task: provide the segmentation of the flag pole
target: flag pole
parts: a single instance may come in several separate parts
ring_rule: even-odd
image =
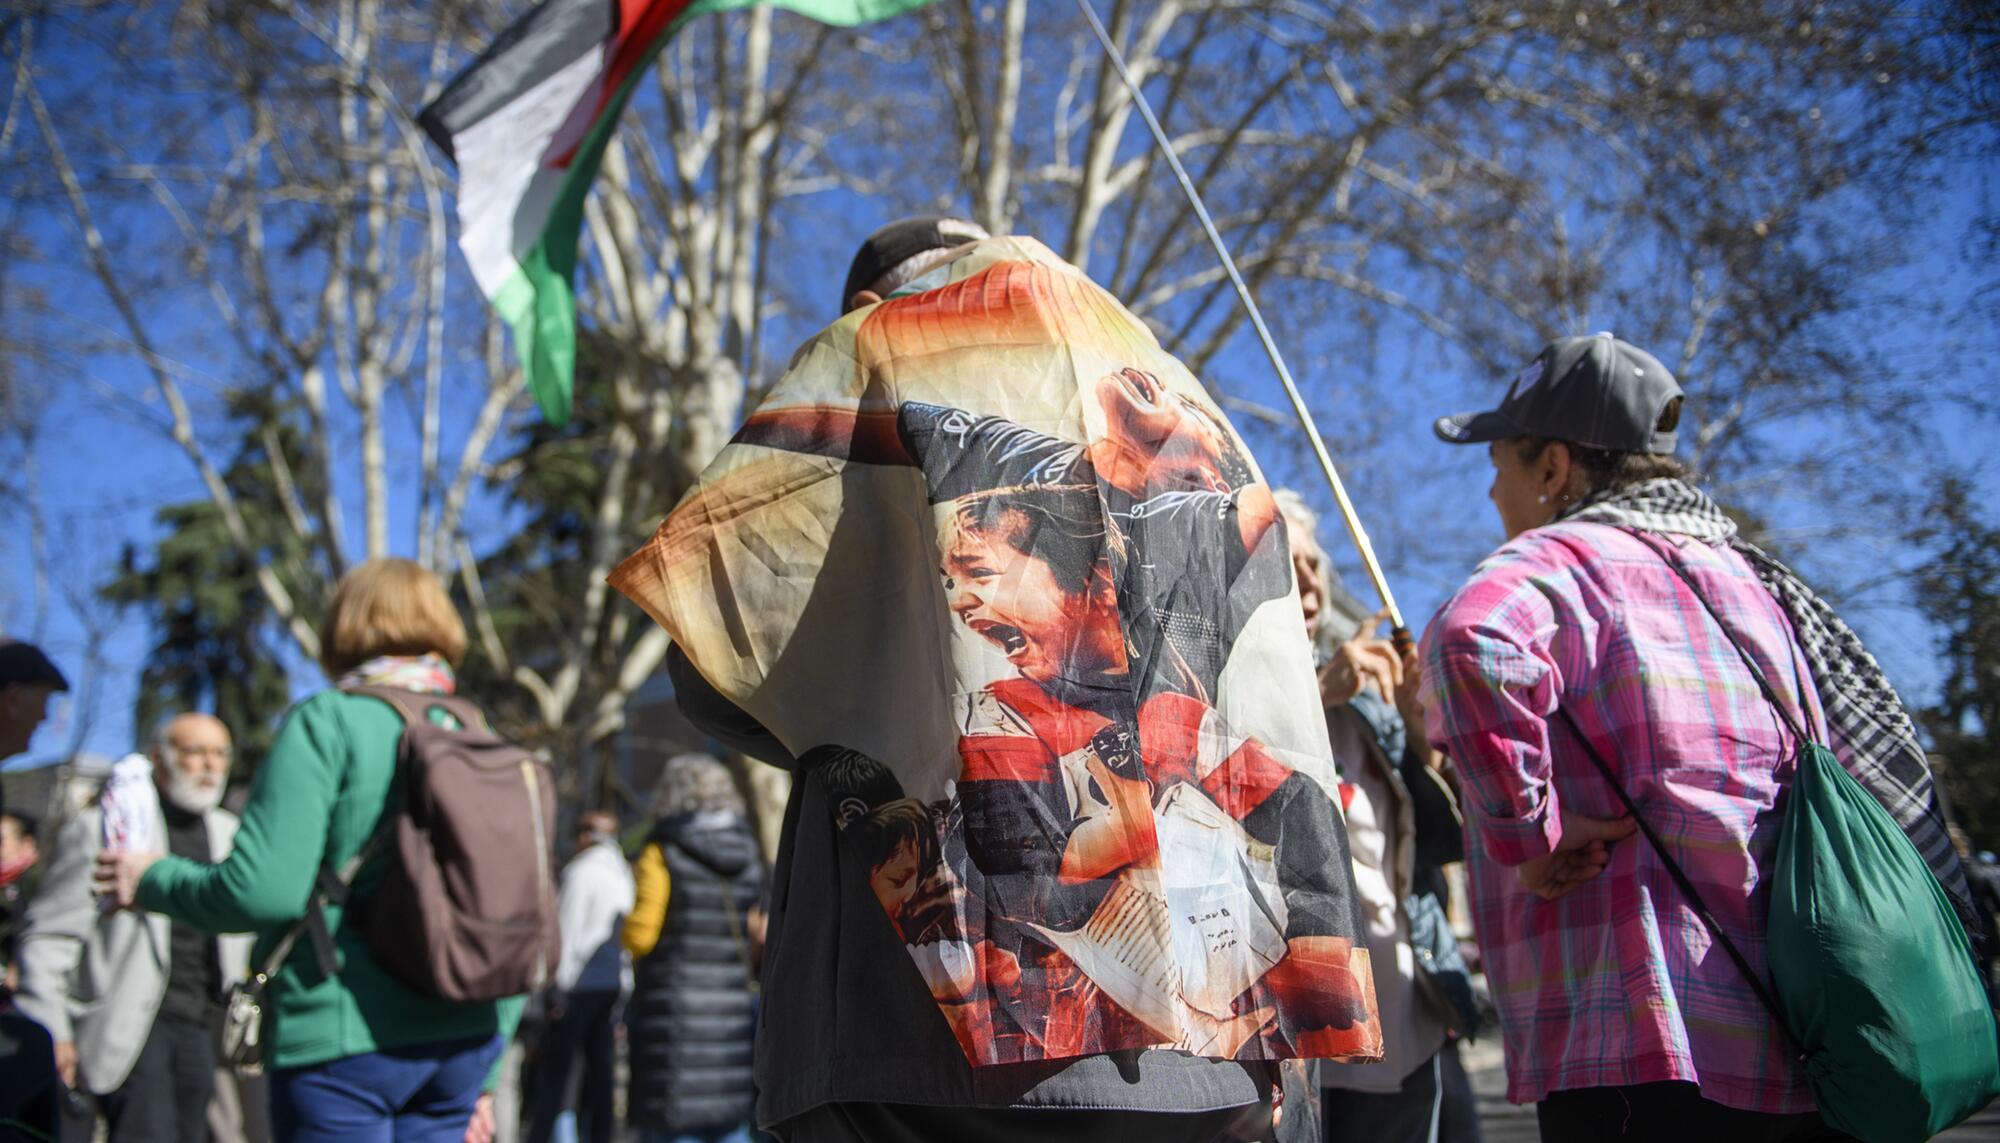
[[[1205,231],[1266,352],[1308,438],[1366,570],[1386,609],[1398,649],[1409,646],[1410,634],[1369,539],[1321,435],[1245,281],[1193,183],[1123,57],[1089,0],[1076,0],[1100,44],[1124,84]]]

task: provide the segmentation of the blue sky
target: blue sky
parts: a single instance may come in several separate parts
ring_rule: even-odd
[[[1365,374],[1344,357],[1301,350],[1298,324],[1311,318],[1274,305],[1271,317],[1349,480],[1354,499],[1374,530],[1404,613],[1418,627],[1501,535],[1485,496],[1488,471],[1483,449],[1452,449],[1435,441],[1428,425],[1435,414],[1485,406],[1497,396],[1499,380],[1409,322],[1387,318]],[[82,676],[87,631],[64,597],[84,594],[109,576],[128,543],[143,552],[159,537],[153,514],[160,505],[199,498],[202,486],[188,460],[162,430],[166,415],[130,353],[81,354],[76,372],[54,379],[36,450],[56,576],[40,640],[74,678]],[[1885,303],[1866,335],[1888,361],[1926,365],[1947,345],[1966,375],[1990,375],[2000,360],[2000,331],[1966,324],[1977,283],[1990,274],[1967,239],[1973,218],[1996,211],[1991,168],[1966,162],[1920,204],[1922,246],[1910,263],[1871,285]],[[1864,540],[1813,552],[1805,570],[1847,583],[1882,580],[1842,602],[1907,696],[1922,701],[1937,687],[1936,631],[1905,605],[1896,583],[1875,573],[1908,569],[1916,558],[1889,542]],[[117,754],[135,743],[130,709],[149,634],[136,615],[114,624],[102,649],[105,667],[92,701],[64,704],[17,766],[52,762],[76,740],[89,750]],[[76,238],[64,212],[44,209],[33,231],[48,264],[20,271],[61,293],[45,337],[78,344],[117,341],[117,324],[95,283],[75,272]],[[798,280],[837,282],[854,243],[884,210],[840,194],[811,203],[778,238],[777,255]],[[1331,503],[1294,430],[1238,417],[1273,481],[1296,485],[1324,510],[1324,540],[1357,595],[1374,600],[1330,511]],[[0,626],[16,637],[36,635],[30,551],[24,526],[11,516],[0,536]],[[1286,407],[1269,367],[1246,334],[1208,372],[1217,389],[1272,409]],[[2000,471],[1988,461],[2000,434],[1992,420],[1964,418],[1937,426],[1932,446],[1976,473],[1985,493],[2000,492]],[[185,382],[197,404],[212,404],[225,357],[210,358],[201,335],[178,336],[181,314],[152,315],[189,373]],[[1801,535],[1842,506],[1788,501],[1781,490],[1760,506]],[[1850,464],[1883,466],[1893,476],[1904,466],[1896,456],[1841,455],[1842,441],[1824,441],[1821,447]],[[767,358],[781,362],[805,326],[799,316],[767,348]],[[307,693],[321,683],[315,668],[290,661],[295,692]],[[402,498],[395,547],[409,555],[408,497]],[[903,189],[912,201],[949,199],[948,187]],[[164,224],[141,213],[111,220],[138,227]],[[1603,314],[1592,328],[1618,328],[1619,314]],[[455,258],[451,271],[464,293],[465,263]],[[479,509],[494,520],[507,506],[488,501]],[[1137,124],[1128,130],[1128,145],[1144,145]],[[414,471],[405,449],[397,467]]]

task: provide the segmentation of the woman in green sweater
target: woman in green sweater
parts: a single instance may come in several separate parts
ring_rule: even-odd
[[[466,632],[440,583],[409,560],[374,559],[341,579],[321,629],[322,663],[336,684],[293,709],[254,781],[229,858],[212,865],[159,854],[105,853],[99,861],[99,883],[120,904],[158,912],[210,931],[257,933],[256,964],[304,914],[319,870],[347,862],[372,836],[388,805],[403,725],[398,714],[381,699],[343,692],[343,686],[376,684],[440,694],[454,690],[453,666],[465,650]],[[323,914],[341,965],[336,975],[323,973],[310,941],[300,941],[274,978],[267,994],[264,1032],[274,1128],[287,1143],[360,1140],[383,1143],[454,1143],[491,1137],[491,1090],[499,1056],[520,1015],[520,997],[495,1003],[454,1003],[415,992],[386,973],[339,905],[328,903]],[[392,853],[369,858],[353,881],[353,897],[365,903]]]

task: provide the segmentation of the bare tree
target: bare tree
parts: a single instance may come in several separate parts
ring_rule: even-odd
[[[1940,412],[1991,416],[1996,404],[1968,371],[1884,359],[1880,323],[1927,303],[1870,288],[1908,259],[1920,193],[1940,176],[1923,145],[1938,130],[1964,130],[1990,102],[1990,23],[1958,4],[1917,19],[1862,3],[1422,5],[1097,1],[1287,346],[1310,367],[1328,428],[1404,563],[1441,548],[1410,521],[1431,517],[1393,459],[1373,450],[1376,417],[1406,406],[1380,389],[1417,371],[1413,355],[1453,361],[1460,373],[1503,378],[1549,337],[1609,327],[1660,352],[1691,392],[1688,460],[1756,509],[1792,502],[1897,505],[1905,488],[1893,474],[1828,458],[1827,441],[1920,456]],[[926,64],[950,98],[911,122],[911,139],[955,137],[959,186],[990,223],[1037,231],[1120,296],[1260,433],[1282,468],[1296,435],[1230,392],[1263,370],[1246,344],[1243,317],[1179,192],[1131,119],[1127,97],[1066,5],[1039,7],[1025,26],[1010,6],[965,3],[930,10]],[[1839,523],[1879,527],[1896,515],[1856,511]],[[1021,59],[1031,64],[1018,86],[1006,78]]]
[[[156,421],[193,465],[257,591],[301,658],[318,654],[314,622],[335,578],[359,559],[412,550],[456,586],[469,612],[477,651],[467,669],[518,696],[500,705],[515,730],[571,759],[620,728],[627,696],[658,667],[667,637],[609,592],[605,578],[729,437],[752,379],[766,374],[767,256],[776,210],[842,181],[829,156],[843,111],[807,97],[834,47],[854,52],[855,38],[759,9],[698,24],[671,46],[605,162],[584,230],[578,418],[560,431],[523,416],[522,378],[447,243],[451,185],[408,118],[510,13],[474,5],[416,9],[370,0],[272,5],[214,2],[140,9],[108,58],[158,99],[44,97],[50,81],[24,38],[15,69],[44,176],[17,171],[22,192],[61,206],[83,270],[103,298],[128,353],[152,384]],[[84,28],[55,19],[42,35],[71,37],[64,50],[91,50]],[[572,776],[583,796],[611,788],[608,774]],[[248,449],[258,481],[233,478]]]
[[[295,651],[314,654],[313,620],[333,578],[360,557],[410,551],[451,579],[473,621],[476,674],[513,697],[502,706],[517,729],[572,757],[619,729],[628,696],[659,666],[666,636],[608,593],[603,581],[721,446],[796,337],[826,319],[836,248],[862,212],[952,206],[995,229],[1033,232],[1107,285],[1226,398],[1283,476],[1286,439],[1240,384],[1259,370],[1221,273],[1110,71],[1067,4],[941,0],[914,16],[851,34],[761,9],[700,21],[670,44],[607,154],[583,233],[577,419],[559,431],[524,417],[521,378],[448,242],[452,182],[407,119],[519,7],[472,0],[418,7],[381,0],[199,0],[120,6],[114,42],[95,36],[98,7],[55,8],[10,30],[15,95],[0,135],[13,199],[66,219],[84,272],[153,389],[151,412],[192,463]],[[1928,32],[1864,2],[1431,4],[1097,0],[1303,373],[1369,503],[1389,506],[1387,550],[1411,560],[1443,543],[1417,527],[1424,492],[1370,446],[1376,418],[1413,413],[1367,378],[1418,373],[1420,355],[1498,377],[1551,335],[1610,325],[1667,356],[1694,396],[1693,459],[1748,496],[1873,478],[1816,455],[1828,432],[1874,442],[1919,440],[1925,410],[1987,407],[1967,377],[1890,368],[1858,320],[1914,223],[1905,189],[1933,176],[1912,148],[1948,116],[1952,64]],[[116,64],[124,91],[91,91],[37,62],[27,31]],[[270,494],[247,506],[225,475],[243,441],[256,440]]]

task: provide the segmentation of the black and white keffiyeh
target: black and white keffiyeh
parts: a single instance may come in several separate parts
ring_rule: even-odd
[[[1557,518],[1562,521],[1593,522],[1654,533],[1686,536],[1711,545],[1726,544],[1739,551],[1789,616],[1824,710],[1829,747],[1849,774],[1870,792],[1907,834],[1948,895],[1970,935],[1981,932],[1962,865],[1947,832],[1928,762],[1908,713],[1878,663],[1849,625],[1787,566],[1738,535],[1734,522],[1702,491],[1679,479],[1659,478],[1586,500]]]

